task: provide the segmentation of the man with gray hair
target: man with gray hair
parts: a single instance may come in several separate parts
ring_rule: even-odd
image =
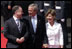
[[[45,30],[45,23],[43,22],[45,22],[43,17],[38,15],[37,12],[38,14],[38,5],[34,3],[32,5],[31,3],[28,7],[28,13],[29,13],[28,17],[26,17],[28,21],[29,25],[29,31],[30,35],[29,33],[28,46],[30,48],[42,48],[43,40],[44,40]]]
[[[38,9],[38,5],[36,4],[30,4],[28,8],[29,17],[30,16],[34,15],[32,13],[38,14],[37,13]],[[33,8],[34,12],[33,11],[31,12],[30,8]]]

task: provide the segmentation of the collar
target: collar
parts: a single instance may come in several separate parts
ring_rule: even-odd
[[[13,16],[13,17],[15,21],[19,19],[15,16]]]
[[[51,26],[49,22],[46,23],[46,26],[54,27],[56,27],[57,22],[55,20],[53,26]]]
[[[31,18],[37,19],[37,13],[36,15]]]

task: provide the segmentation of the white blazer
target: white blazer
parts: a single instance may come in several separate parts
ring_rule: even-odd
[[[63,45],[63,33],[62,28],[60,23],[58,23],[55,21],[53,26],[52,27],[48,21],[46,24],[46,33],[48,37],[48,41],[50,42],[48,42],[49,44],[50,45]]]

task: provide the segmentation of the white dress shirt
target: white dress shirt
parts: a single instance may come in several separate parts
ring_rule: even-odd
[[[20,32],[20,20],[14,16],[13,15],[14,20],[18,27],[18,28]],[[19,23],[19,24],[18,25],[18,23]]]
[[[60,23],[58,23],[55,21],[53,26],[52,27],[48,21],[46,24],[46,33],[48,37],[49,45],[63,45],[63,33],[62,28]]]
[[[37,22],[37,13],[35,16],[31,17],[31,21],[33,26],[34,32],[36,32]]]

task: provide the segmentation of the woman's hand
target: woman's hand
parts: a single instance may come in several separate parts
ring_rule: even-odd
[[[48,48],[48,44],[43,44],[42,48]]]
[[[61,48],[63,48],[63,45],[61,45]]]

